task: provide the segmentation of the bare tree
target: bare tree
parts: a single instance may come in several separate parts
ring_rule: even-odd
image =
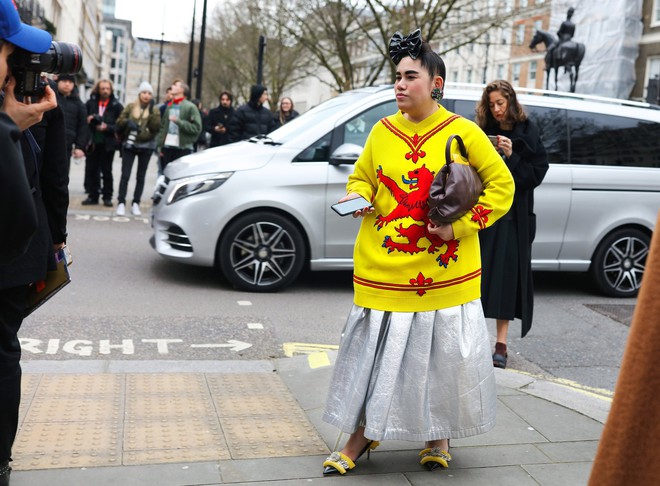
[[[440,55],[466,45],[476,42],[495,27],[501,26],[515,15],[524,14],[527,9],[506,9],[489,0],[338,0],[327,2],[320,0],[299,0],[288,13],[287,32],[308,50],[319,66],[328,73],[331,81],[317,72],[313,74],[340,92],[362,86],[371,85],[386,77],[390,80],[394,79],[395,67],[389,60],[388,49],[389,39],[396,30],[406,34],[420,27],[424,39],[440,47]]]
[[[283,93],[307,75],[305,67],[309,62],[307,53],[300,44],[288,36],[283,23],[273,21],[282,16],[288,0],[248,0],[240,2],[230,2],[222,4],[215,10],[206,49],[205,82],[210,92],[217,94],[225,88],[244,100],[249,98],[250,86],[256,83],[258,63],[258,43],[260,35],[265,35],[267,43],[263,63],[264,82],[271,96],[273,109]]]

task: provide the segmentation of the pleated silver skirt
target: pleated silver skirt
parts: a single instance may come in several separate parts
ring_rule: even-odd
[[[391,440],[422,441],[464,437],[485,433],[495,425],[496,411],[496,389],[489,337],[480,301],[475,300],[466,304],[437,311],[410,313],[385,312],[353,306],[342,335],[323,419],[346,433],[352,433],[361,425],[365,427],[365,436],[372,440]]]

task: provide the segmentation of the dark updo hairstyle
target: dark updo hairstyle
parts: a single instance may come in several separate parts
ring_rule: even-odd
[[[488,84],[483,91],[481,99],[476,109],[476,123],[484,130],[497,127],[498,123],[493,116],[490,109],[490,94],[495,91],[499,91],[508,103],[506,115],[506,121],[510,122],[514,125],[527,119],[527,115],[520,104],[517,99],[516,93],[512,85],[507,80],[495,80]]]
[[[428,42],[423,41],[418,59],[421,61],[421,65],[426,68],[432,78],[439,75],[444,81],[446,77],[446,68],[444,62],[440,56],[440,55],[433,51]]]

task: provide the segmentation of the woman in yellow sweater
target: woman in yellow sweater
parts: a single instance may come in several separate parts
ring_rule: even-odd
[[[430,469],[449,466],[449,440],[484,433],[495,425],[496,393],[489,338],[480,300],[481,267],[478,231],[490,225],[510,209],[514,190],[511,174],[483,131],[471,121],[454,115],[438,104],[442,96],[445,74],[444,62],[421,38],[419,30],[405,37],[397,32],[390,42],[390,56],[397,66],[395,92],[399,111],[374,125],[347,185],[346,200],[363,195],[373,205],[355,213],[354,217],[363,217],[354,250],[354,304],[344,328],[323,419],[351,435],[341,451],[335,451],[324,463],[324,474],[345,474],[365,451],[374,449],[382,439],[425,442],[420,462]],[[428,191],[434,176],[443,165],[446,141],[454,133],[464,139],[470,161],[483,181],[484,191],[474,208],[454,223],[435,227],[428,219]]]

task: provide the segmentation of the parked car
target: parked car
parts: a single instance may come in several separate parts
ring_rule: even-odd
[[[168,165],[154,195],[152,247],[163,257],[184,263],[218,268],[236,288],[248,291],[275,291],[292,283],[306,264],[313,270],[352,269],[352,250],[360,221],[340,217],[329,208],[345,194],[345,184],[373,123],[397,110],[392,85],[353,90],[324,102],[269,135],[193,154]],[[535,270],[591,272],[599,288],[610,296],[631,297],[638,292],[660,203],[660,111],[641,103],[544,91],[526,92],[521,89],[519,98],[539,128],[549,156],[550,168],[541,186],[535,191],[537,223],[532,265]],[[483,86],[447,86],[444,105],[450,110],[471,119]]]

